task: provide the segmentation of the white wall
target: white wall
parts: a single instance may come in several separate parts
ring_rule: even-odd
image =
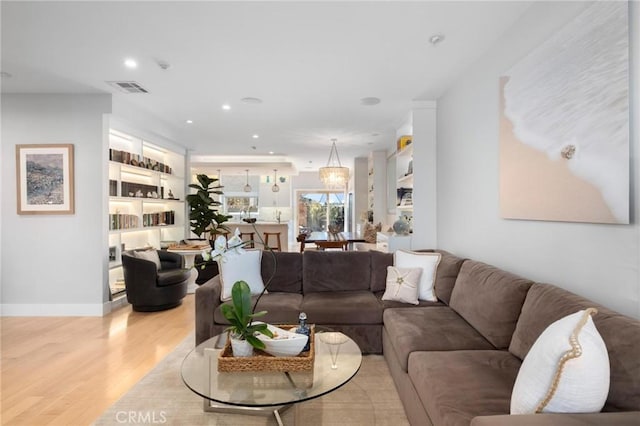
[[[437,223],[437,196],[436,125],[436,102],[414,102],[414,107],[412,112],[413,150],[413,157],[420,161],[414,161],[413,176],[413,205],[414,209],[413,232],[411,243],[412,249],[432,248],[438,246]],[[420,216],[415,216],[418,211]]]
[[[104,193],[105,187],[102,172],[106,163],[106,151],[102,149],[104,141],[103,114],[111,112],[111,95],[2,95],[2,168],[1,259],[1,301],[3,315],[101,315],[105,298],[104,264],[106,258],[103,225],[106,210]],[[74,143],[75,165],[75,215],[18,215],[16,211],[16,190],[15,145],[36,143]]]
[[[489,263],[540,282],[549,282],[589,298],[628,315],[640,317],[640,199],[638,155],[640,151],[638,108],[640,100],[640,69],[638,55],[640,48],[640,3],[631,1],[630,12],[632,69],[631,74],[631,225],[613,225],[514,220],[500,219],[498,194],[498,128],[499,76],[528,52],[583,9],[586,4],[574,2],[542,2],[534,4],[512,28],[438,100],[437,189],[438,246],[459,255]]]

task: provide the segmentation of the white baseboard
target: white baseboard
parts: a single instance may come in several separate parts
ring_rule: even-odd
[[[0,316],[12,317],[19,316],[31,316],[35,317],[50,316],[103,316],[111,310],[111,302],[107,302],[103,304],[0,304]]]

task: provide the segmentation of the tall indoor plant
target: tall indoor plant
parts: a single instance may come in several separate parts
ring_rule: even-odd
[[[219,213],[217,209],[222,203],[212,198],[214,194],[219,195],[223,195],[222,186],[218,185],[219,179],[215,178],[211,178],[205,174],[198,174],[196,177],[199,184],[190,184],[189,187],[198,191],[194,194],[190,194],[186,196],[186,200],[190,208],[189,217],[192,232],[200,238],[208,234],[210,241],[214,239],[216,234],[223,230],[228,233],[229,229],[223,223],[232,217]]]

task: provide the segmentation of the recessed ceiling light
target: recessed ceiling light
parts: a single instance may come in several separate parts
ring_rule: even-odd
[[[360,99],[360,103],[363,105],[370,106],[379,104],[381,101],[379,98],[375,97],[365,97]]]
[[[253,134],[252,137],[254,139],[258,139],[259,137],[259,135],[257,134]]]
[[[260,104],[263,102],[262,99],[254,97],[245,97],[240,100],[243,102],[249,104]]]
[[[429,42],[433,45],[435,46],[443,41],[444,41],[445,37],[443,34],[434,34],[429,38]]]
[[[271,155],[275,154],[274,153],[274,151],[269,151],[268,153]]]
[[[124,64],[127,68],[134,69],[138,67],[137,63],[134,59],[128,58],[129,59],[125,59]]]
[[[222,107],[223,110],[230,110],[231,108],[231,106],[227,104],[223,104]]]
[[[192,124],[193,122],[193,121],[189,119],[187,120],[186,121],[187,124]]]

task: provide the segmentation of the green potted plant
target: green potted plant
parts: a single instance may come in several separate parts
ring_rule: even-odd
[[[189,218],[192,232],[200,238],[209,233],[209,239],[213,240],[216,234],[223,230],[228,233],[227,227],[222,224],[231,218],[231,216],[220,214],[216,208],[222,204],[212,198],[212,194],[223,195],[222,188],[217,182],[220,180],[216,178],[211,178],[205,174],[198,174],[196,177],[199,184],[189,184],[190,188],[196,189],[197,193],[186,195],[186,201],[190,208]]]
[[[222,304],[221,310],[223,315],[231,324],[227,329],[230,333],[231,344],[234,356],[251,356],[253,352],[253,348],[264,349],[265,347],[264,343],[254,336],[257,332],[273,338],[273,335],[265,323],[255,324],[252,322],[254,318],[265,315],[266,311],[252,313],[251,298],[251,293],[249,285],[244,281],[236,281],[232,288],[232,304]]]

